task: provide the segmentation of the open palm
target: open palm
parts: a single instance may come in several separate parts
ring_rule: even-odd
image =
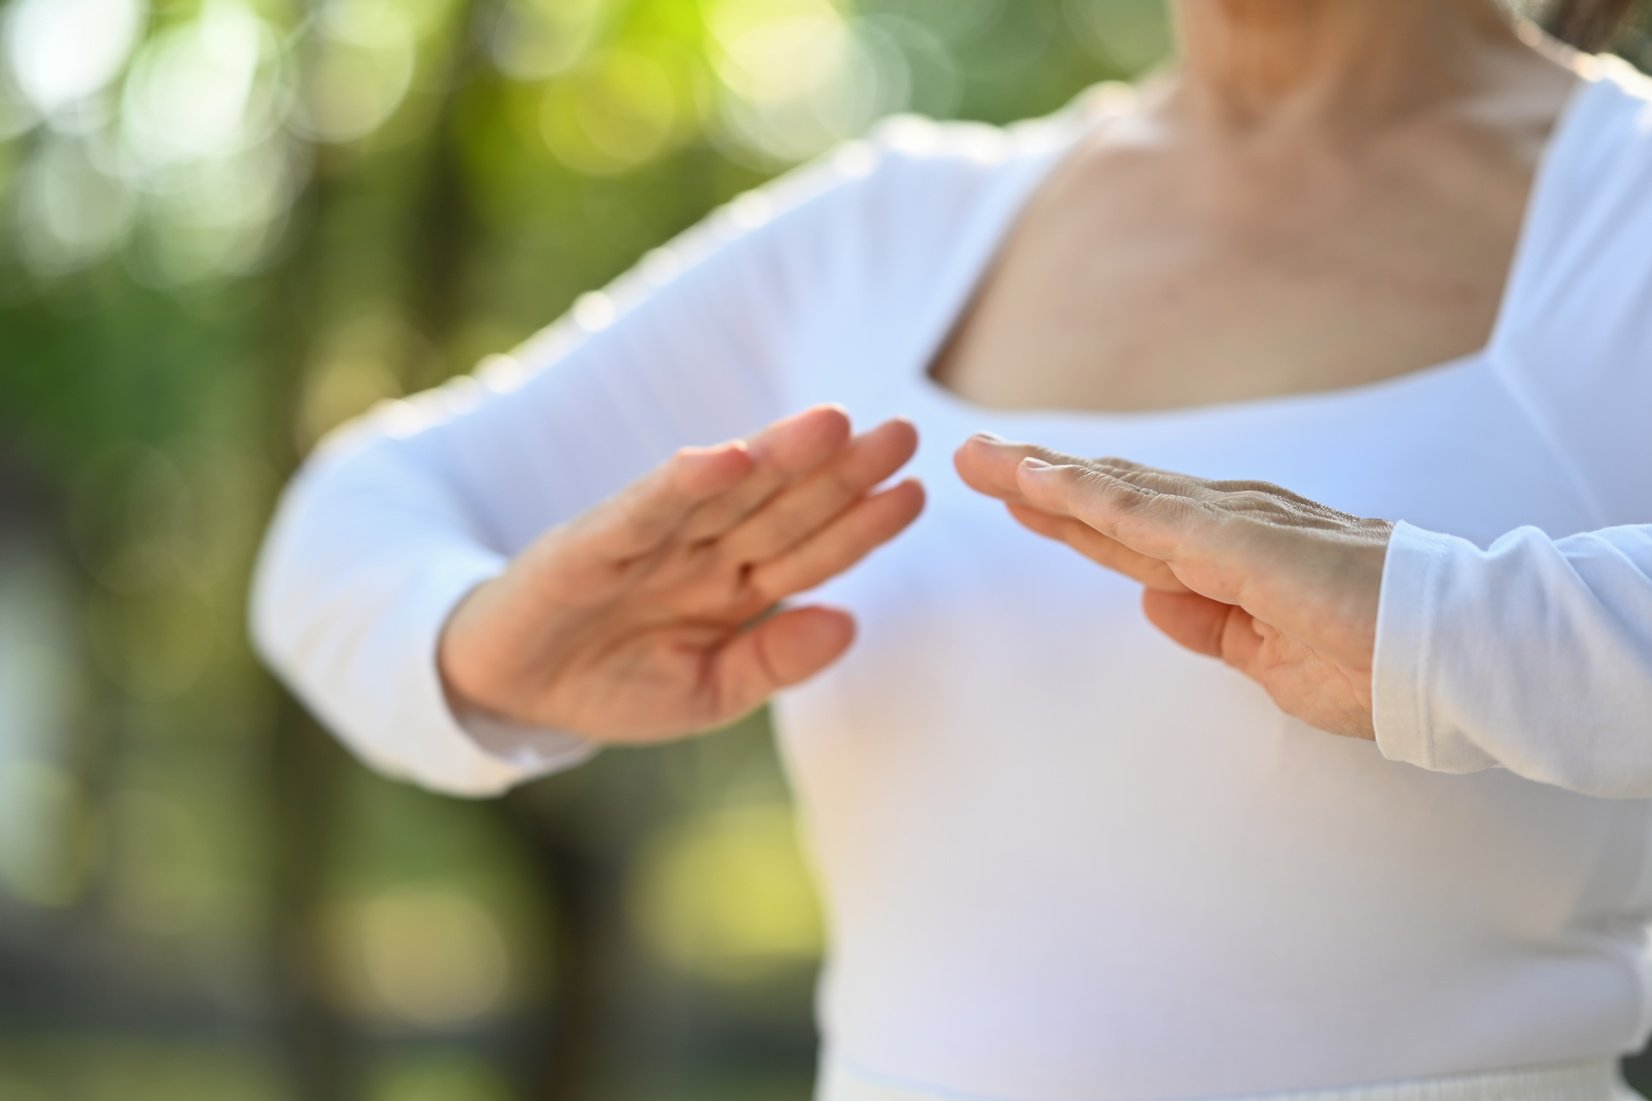
[[[503,574],[477,588],[457,607],[443,634],[438,655],[444,682],[455,704],[521,723],[570,731],[603,742],[647,742],[667,739],[726,724],[762,704],[776,690],[805,680],[841,655],[853,639],[854,623],[844,611],[816,606],[774,611],[776,604],[845,570],[905,528],[923,508],[923,490],[914,480],[877,488],[915,453],[917,433],[905,420],[891,420],[857,436],[842,409],[823,405],[776,423],[750,440],[684,450],[613,498],[549,532],[517,557]]]

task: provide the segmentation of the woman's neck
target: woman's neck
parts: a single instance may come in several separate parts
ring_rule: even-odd
[[[1181,50],[1173,93],[1177,106],[1198,122],[1227,129],[1246,129],[1283,122],[1328,123],[1341,127],[1379,126],[1473,84],[1488,54],[1506,54],[1520,39],[1494,0],[1175,0],[1173,5]]]

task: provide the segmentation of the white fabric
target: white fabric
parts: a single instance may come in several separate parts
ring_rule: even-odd
[[[1454,774],[1503,766],[1519,776],[1602,797],[1652,799],[1652,526],[1620,527],[1553,540],[1535,528],[1519,528],[1483,551],[1470,541],[1398,524],[1387,557],[1376,650],[1374,707],[1378,745],[1387,758]],[[1652,373],[1651,344],[1642,355],[1642,367]],[[1642,467],[1631,474],[1652,481],[1652,471]]]
[[[1614,1060],[1554,1064],[1497,1072],[1435,1078],[1328,1090],[1235,1096],[1222,1101],[1642,1101],[1641,1095],[1626,1084]],[[860,1070],[841,1060],[828,1060],[822,1065],[815,1096],[817,1101],[998,1101],[988,1097],[955,1093],[940,1093]]]
[[[842,401],[862,425],[905,412],[925,438],[913,465],[932,493],[927,513],[901,538],[818,594],[858,616],[857,646],[828,672],[775,701],[780,747],[798,798],[832,938],[817,1005],[830,1049],[856,1066],[933,1092],[1021,1101],[1158,1101],[1317,1089],[1612,1056],[1638,1046],[1649,1029],[1650,803],[1598,800],[1496,769],[1455,777],[1386,761],[1373,743],[1326,737],[1284,718],[1259,689],[1228,669],[1177,649],[1142,620],[1135,586],[1021,530],[955,479],[949,453],[975,429],[1219,477],[1268,478],[1341,507],[1483,542],[1527,523],[1558,536],[1652,516],[1652,481],[1636,474],[1652,380],[1636,358],[1652,345],[1652,135],[1645,87],[1611,66],[1574,97],[1547,152],[1495,336],[1481,352],[1384,383],[1312,395],[1143,414],[986,410],[929,382],[925,369],[1030,192],[1106,109],[1102,96],[1010,129],[903,119],[723,211],[510,361],[364,420],[314,460],[286,497],[263,557],[252,610],[259,647],[350,746],[376,766],[448,792],[485,794],[576,761],[592,749],[570,734],[489,732],[485,751],[443,707],[432,663],[441,611],[549,525],[576,514],[685,445],[737,436],[816,400]]]

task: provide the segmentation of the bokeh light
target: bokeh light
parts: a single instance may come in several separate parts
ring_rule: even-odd
[[[251,9],[236,0],[209,0],[196,18],[168,28],[152,37],[135,59],[123,98],[123,134],[125,150],[139,170],[161,169],[174,164],[225,157],[268,137],[274,123],[272,66],[274,54],[273,36]]]
[[[39,273],[48,277],[65,274],[98,262],[114,251],[132,227],[137,201],[126,181],[101,169],[90,154],[87,141],[77,137],[49,138],[23,168],[17,194],[18,243],[24,260]]]
[[[501,936],[490,915],[473,901],[452,889],[412,885],[390,889],[338,907],[329,923],[327,948],[340,981],[339,994],[355,1011],[410,1025],[437,1027],[461,1025],[497,1007],[508,990],[506,950]]]
[[[671,72],[652,52],[630,49],[612,49],[580,66],[578,70],[546,88],[542,111],[543,134],[550,148],[567,167],[591,175],[609,175],[633,170],[666,152],[674,142],[690,136],[684,106],[687,90],[676,86]]]
[[[822,935],[815,894],[801,868],[793,813],[784,805],[757,803],[716,810],[657,840],[642,863],[633,898],[638,917],[655,948],[676,965],[718,981],[737,983],[763,977],[776,969],[806,964],[818,955]]]
[[[877,49],[877,39],[862,33],[853,20],[829,0],[716,0],[707,15],[713,38],[713,65],[722,87],[722,122],[726,135],[735,145],[778,163],[803,159],[862,132],[874,119],[904,105],[907,80],[904,60],[897,51]]]
[[[492,59],[502,73],[520,81],[540,82],[564,72],[583,59],[595,45],[613,6],[603,0],[512,0],[499,8],[487,39]]]
[[[412,83],[416,58],[414,29],[405,11],[393,0],[332,0],[325,6],[315,39],[304,47],[313,52],[308,74],[302,82],[294,124],[299,132],[320,141],[347,142],[364,138],[382,126],[400,106]]]
[[[50,116],[99,92],[119,76],[143,26],[148,7],[140,0],[14,0],[4,12],[0,33],[5,56],[18,89],[42,113]]]

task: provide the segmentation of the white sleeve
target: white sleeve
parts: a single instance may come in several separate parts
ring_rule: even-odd
[[[1385,565],[1373,670],[1376,743],[1385,757],[1441,772],[1466,773],[1499,766],[1526,778],[1591,795],[1616,798],[1652,798],[1652,526],[1620,527],[1553,540],[1535,528],[1519,528],[1483,551],[1472,542],[1398,524]]]
[[[429,393],[376,409],[328,439],[287,488],[262,550],[251,599],[251,629],[260,654],[360,759],[380,770],[444,792],[480,796],[584,760],[595,745],[566,732],[525,730],[449,711],[435,663],[438,634],[455,604],[547,528],[599,502],[685,445],[709,443],[748,434],[789,410],[791,357],[806,308],[821,311],[843,266],[840,251],[856,180],[866,174],[866,149],[823,159],[733,203],[646,260],[602,295],[591,295],[514,359],[502,358]]]

